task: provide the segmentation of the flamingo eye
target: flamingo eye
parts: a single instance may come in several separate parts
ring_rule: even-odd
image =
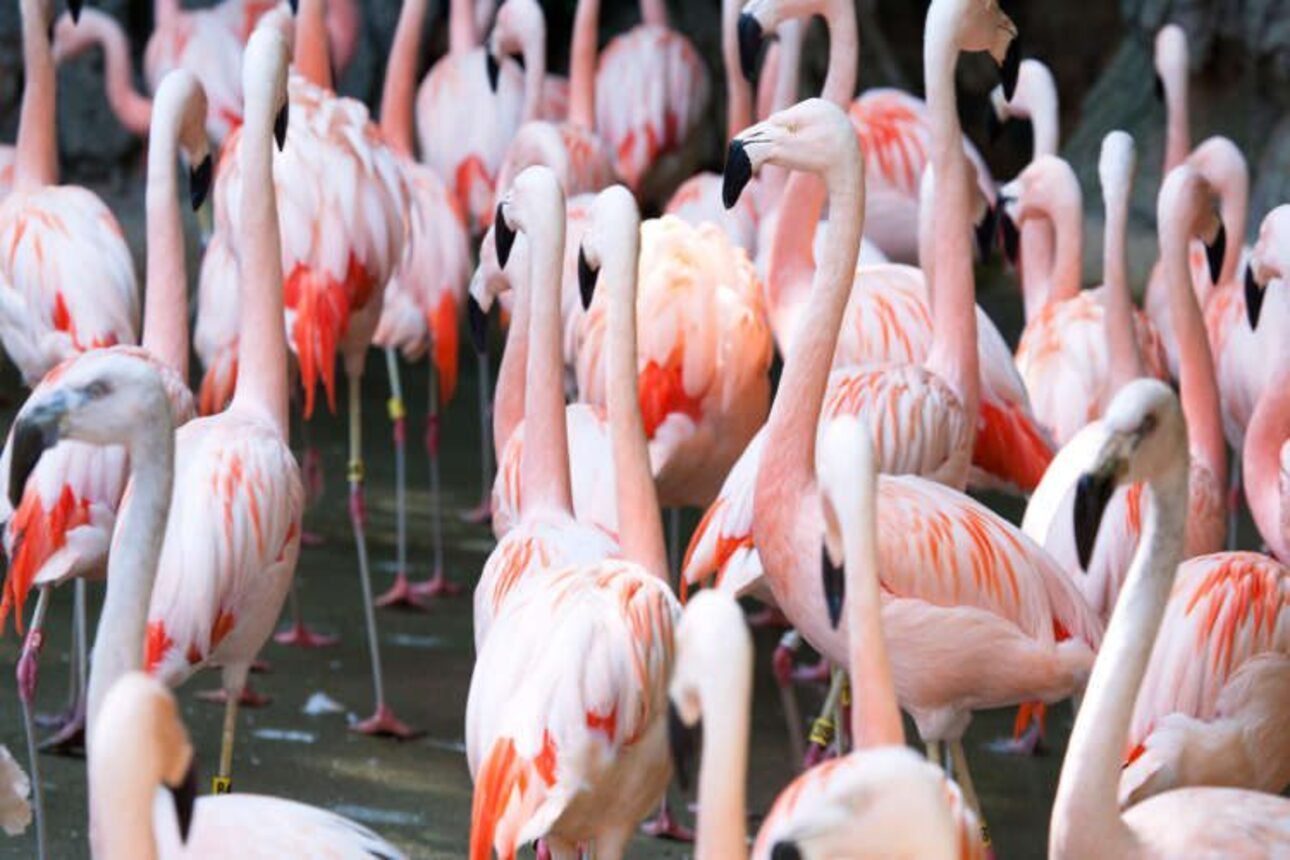
[[[88,399],[93,400],[99,399],[111,393],[112,387],[108,381],[99,379],[92,382],[85,386],[83,390],[84,394]]]

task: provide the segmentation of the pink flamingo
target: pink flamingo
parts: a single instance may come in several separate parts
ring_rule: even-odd
[[[82,11],[75,21],[69,12],[59,17],[54,26],[53,53],[55,63],[60,65],[95,47],[102,49],[104,68],[104,87],[108,103],[123,128],[139,137],[148,137],[154,100],[134,90],[130,46],[124,30],[112,15],[90,8]],[[213,98],[207,100],[212,114],[210,118],[210,133],[217,141],[227,134],[229,123]],[[240,116],[240,82],[237,92],[227,98],[237,104],[237,115]],[[240,56],[240,46],[236,46],[235,58]],[[212,95],[219,92],[213,88]]]
[[[1219,415],[1219,397],[1203,321],[1190,286],[1189,243],[1198,237],[1217,246],[1221,226],[1210,205],[1211,188],[1186,163],[1171,174],[1161,191],[1159,206],[1161,264],[1170,294],[1173,328],[1180,338],[1182,407],[1187,419],[1191,457],[1190,504],[1186,542],[1188,558],[1218,551],[1223,547],[1226,519],[1225,493],[1227,461]],[[1088,564],[1079,565],[1069,530],[1062,528],[1064,513],[1072,505],[1080,468],[1095,449],[1101,431],[1096,423],[1078,432],[1060,452],[1028,506],[1024,523],[1025,532],[1046,548],[1074,578],[1090,607],[1105,620],[1110,616],[1153,503],[1140,486],[1127,487],[1108,502],[1107,525]],[[1121,380],[1133,377],[1130,370]]]
[[[457,594],[460,588],[446,579],[443,561],[442,514],[438,442],[440,410],[453,398],[457,386],[459,310],[470,271],[469,238],[461,210],[435,171],[415,161],[413,147],[413,107],[417,57],[427,0],[404,0],[388,61],[381,110],[381,132],[396,155],[409,187],[408,236],[404,258],[385,290],[384,308],[372,341],[385,350],[392,394],[388,404],[393,425],[396,466],[397,568],[393,588],[376,602],[380,606],[414,603],[419,598]],[[412,587],[407,578],[405,411],[396,350],[410,361],[429,351],[430,376],[426,438],[430,467],[430,490],[435,503],[432,515],[432,578]]]
[[[666,582],[666,555],[635,383],[635,288],[640,229],[635,202],[625,188],[615,187],[598,196],[581,252],[590,281],[602,271],[610,290],[612,395],[609,403],[623,560],[602,559],[556,569],[535,579],[509,599],[497,620],[504,632],[485,641],[476,662],[467,708],[467,756],[475,782],[470,857],[485,860],[494,848],[501,857],[513,856],[517,844],[541,838],[557,858],[575,857],[578,844],[594,843],[597,856],[620,858],[634,829],[665,792],[670,770],[666,747],[666,684],[671,672],[673,627],[681,611]],[[540,214],[531,178],[536,168],[522,174],[497,224],[516,219],[532,238],[536,223],[558,234],[554,210]],[[569,516],[567,470],[540,488],[548,511]],[[544,170],[547,199],[559,200],[559,189],[550,173]],[[554,255],[535,240],[529,249],[535,260]],[[529,412],[530,432],[537,432],[540,415]],[[544,312],[536,300],[530,309],[535,323]],[[552,409],[552,423],[562,428],[564,417]],[[545,225],[532,216],[546,214]]]
[[[493,228],[499,262],[507,262],[517,230],[526,234],[530,276],[516,303],[517,313],[512,326],[528,317],[528,339],[520,345],[520,359],[528,358],[522,395],[523,402],[524,440],[518,455],[518,516],[487,559],[474,595],[474,627],[477,652],[483,649],[494,620],[506,604],[529,581],[540,580],[545,572],[604,559],[616,553],[615,542],[608,533],[573,516],[560,345],[560,315],[556,294],[559,289],[565,230],[563,195],[553,171],[537,165],[522,172],[500,204],[501,210]],[[498,395],[498,421],[509,423],[515,416],[511,393],[502,388]],[[498,424],[495,437],[502,444],[509,442],[505,424]],[[511,375],[504,365],[499,386]],[[511,472],[499,470],[499,481]],[[514,423],[509,434],[519,435]]]
[[[1226,856],[1248,852],[1253,844],[1261,852],[1276,854],[1290,850],[1290,801],[1270,794],[1234,788],[1181,788],[1157,794],[1121,812],[1118,801],[1124,755],[1135,708],[1157,639],[1183,553],[1189,505],[1188,421],[1169,387],[1157,381],[1143,379],[1128,386],[1110,407],[1103,422],[1103,438],[1088,469],[1081,475],[1073,520],[1081,561],[1089,560],[1101,517],[1117,486],[1143,481],[1150,491],[1152,511],[1086,689],[1066,753],[1053,810],[1049,842],[1049,857],[1142,857]],[[1185,281],[1185,243],[1175,242],[1172,280]],[[1176,169],[1167,180],[1162,196],[1192,183]]]
[[[472,230],[479,229],[492,214],[496,177],[507,148],[520,125],[522,109],[522,82],[517,63],[503,63],[495,86],[490,83],[488,51],[480,45],[476,32],[474,4],[469,0],[449,0],[449,52],[434,65],[419,86],[416,103],[417,133],[424,161],[435,169],[452,190]]]
[[[906,263],[916,260],[918,247],[919,182],[929,161],[931,126],[927,105],[920,99],[894,88],[873,88],[854,99],[858,71],[859,37],[854,4],[843,0],[813,0],[791,3],[780,0],[748,0],[740,17],[739,32],[742,69],[751,80],[766,32],[772,32],[786,18],[822,15],[828,25],[830,41],[829,65],[821,96],[849,111],[864,154],[868,197],[866,219],[870,240],[890,259]],[[989,202],[994,200],[994,184],[982,159],[972,146],[964,140],[965,149],[976,168],[978,182]],[[1015,88],[1019,54],[1015,49],[1005,65],[1005,91],[1009,97]]]
[[[1060,136],[1058,92],[1051,72],[1041,60],[1027,59],[1020,63],[1015,91],[1010,99],[1004,94],[1002,85],[991,91],[992,111],[989,115],[992,131],[1015,118],[1027,120],[1031,123],[1033,143],[1032,165],[1044,156],[1057,156]],[[1045,287],[1050,285],[1038,282],[1038,278],[1051,271],[1053,264],[1054,226],[1043,219],[1030,219],[1020,224],[1016,265],[1021,284],[1026,323],[1030,323],[1049,300]],[[1011,236],[1005,223],[1004,237]]]
[[[552,121],[540,119],[541,93],[545,75],[546,33],[544,15],[536,0],[516,0],[502,5],[488,47],[490,85],[498,83],[499,58],[518,52],[524,63],[524,102],[521,126],[508,146],[497,175],[498,188],[507,188],[523,168],[538,163],[554,169],[567,196],[598,191],[615,181],[614,165],[609,151],[596,132],[594,94],[600,0],[581,0],[577,7],[571,45],[570,103],[567,121]]]
[[[1026,325],[1017,348],[1016,361],[1042,426],[1060,445],[1067,442],[1086,424],[1099,416],[1124,378],[1117,379],[1113,363],[1132,355],[1128,379],[1148,373],[1158,378],[1168,378],[1158,336],[1143,314],[1135,312],[1125,271],[1124,246],[1135,160],[1132,138],[1121,132],[1112,132],[1104,141],[1100,165],[1106,206],[1105,287],[1081,290],[1083,211],[1079,182],[1069,164],[1054,156],[1041,156],[1001,192],[1006,218],[1014,219],[1023,227],[1035,221],[1048,221],[1054,241],[1051,280],[1032,268],[1026,272],[1027,290],[1041,287],[1048,301]],[[1127,318],[1130,343],[1126,350],[1118,340]],[[1137,368],[1139,354],[1147,367]]]
[[[7,500],[0,502],[5,512],[5,549],[11,559],[0,606],[0,622],[12,609],[20,632],[25,596],[33,586],[41,588],[38,604],[24,647],[19,698],[29,704],[35,692],[38,656],[43,643],[42,624],[51,587],[76,577],[77,599],[74,630],[75,693],[67,719],[46,745],[63,749],[79,745],[84,727],[84,578],[102,576],[128,470],[126,451],[71,442],[44,456],[28,480],[16,488],[20,496],[12,508]],[[50,371],[33,392],[34,397],[60,385],[63,377],[86,355],[103,351],[138,357],[152,365],[163,381],[175,424],[183,424],[194,415],[193,397],[187,386],[188,322],[183,234],[177,199],[176,162],[180,150],[190,165],[190,200],[199,207],[210,187],[210,152],[204,126],[205,98],[199,82],[188,72],[179,71],[168,78],[160,89],[149,154],[149,175],[146,195],[148,235],[146,284],[148,289],[142,348],[123,346],[95,350],[69,359]],[[0,473],[9,474],[14,454],[12,433],[0,458]]]
[[[412,730],[395,718],[385,699],[366,544],[361,418],[361,380],[368,347],[379,320],[383,290],[403,258],[408,189],[394,153],[384,144],[365,107],[355,100],[335,96],[330,90],[330,67],[327,59],[324,0],[303,0],[297,20],[295,70],[289,79],[291,110],[284,116],[286,145],[274,168],[281,231],[286,326],[292,351],[298,359],[306,419],[313,413],[317,383],[321,379],[329,408],[335,409],[335,361],[341,357],[348,382],[350,517],[357,551],[376,701],[374,715],[352,727],[358,732],[406,737]],[[223,222],[237,251],[246,232],[236,203],[246,187],[238,151],[227,147],[216,186],[217,225]],[[282,637],[289,642],[310,642],[297,615],[295,628]],[[351,177],[349,182],[336,182],[336,175]],[[285,26],[283,15],[272,23]]]
[[[16,150],[14,190],[0,202],[0,240],[5,250],[0,256],[0,335],[6,352],[31,387],[59,362],[85,350],[138,340],[139,292],[130,253],[118,222],[99,198],[81,186],[57,185],[56,80],[48,33],[53,17],[51,0],[25,0],[21,3],[25,79]]]
[[[404,856],[393,846],[363,826],[324,809],[276,797],[243,793],[198,797],[195,753],[173,695],[165,686],[141,673],[131,672],[123,675],[106,696],[94,734],[99,737],[88,763],[91,801],[90,816],[95,856],[110,860],[145,857],[168,858],[212,858],[226,856],[232,845],[246,857],[327,856],[381,857],[399,860]],[[160,799],[158,789],[167,788],[171,804]]]
[[[694,139],[696,129],[702,124],[711,96],[711,83],[705,64],[689,40],[668,26],[665,0],[640,0],[642,23],[612,38],[600,55],[596,73],[594,116],[596,132],[613,154],[615,171],[637,195],[647,192],[646,184],[669,188],[663,167],[682,167],[682,177],[690,172],[677,162],[684,160],[683,147]],[[597,17],[600,0],[581,0],[595,7]]]
[[[1056,701],[1081,688],[1100,635],[1100,625],[1057,565],[1009,523],[955,490],[913,476],[884,476],[879,482],[880,554],[883,587],[892,597],[884,609],[898,697],[926,742],[948,741],[955,773],[971,806],[979,810],[960,740],[974,709],[1032,700]],[[815,301],[802,325],[814,335],[793,342],[767,427],[766,458],[756,476],[753,533],[775,601],[808,642],[836,664],[846,659],[845,634],[833,629],[824,615],[818,577],[806,570],[817,555],[824,527],[816,481],[815,434],[825,403],[829,374],[863,226],[862,164],[857,144],[843,113],[816,99],[752,128],[737,137],[727,171],[733,187],[768,161],[821,174],[829,187],[834,236],[816,274]],[[1016,30],[993,3],[936,0],[929,11],[924,52],[934,128],[933,162],[940,185],[936,215],[936,274],[948,299],[972,296],[968,164],[963,156],[953,92],[955,61],[960,50],[988,51],[1000,63]],[[972,658],[931,667],[924,658],[949,643]]]

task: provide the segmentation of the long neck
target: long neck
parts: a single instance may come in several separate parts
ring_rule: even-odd
[[[1036,157],[1044,155],[1056,155],[1059,147],[1059,104],[1055,83],[1049,70],[1041,64],[1036,63],[1029,70],[1028,78],[1027,97],[1034,142],[1034,153]]]
[[[1105,635],[1069,743],[1054,804],[1050,857],[1100,856],[1125,856],[1106,848],[1129,845],[1132,837],[1119,815],[1118,790],[1131,717],[1181,555],[1186,525],[1188,471],[1185,451],[1177,451],[1177,463],[1167,476],[1151,481],[1151,504],[1147,508],[1144,540],[1140,542]],[[1097,854],[1089,854],[1082,846],[1098,845]]]
[[[565,227],[564,218],[559,217],[528,233],[530,260],[530,345],[525,383],[525,440],[521,463],[522,513],[543,508],[572,513],[563,380],[560,298]]]
[[[1244,246],[1248,220],[1249,200],[1249,173],[1238,166],[1216,178],[1215,186],[1221,197],[1221,217],[1228,239],[1218,281],[1219,284],[1230,284],[1236,280]]]
[[[699,807],[694,855],[697,860],[729,860],[748,857],[746,814],[746,786],[751,698],[751,654],[739,665],[713,666],[703,693],[703,749],[698,782]]]
[[[386,73],[380,109],[380,127],[385,141],[397,154],[410,159],[414,157],[413,140],[413,109],[418,58],[421,41],[421,32],[426,12],[426,0],[404,0],[387,61]]]
[[[854,276],[863,225],[863,177],[856,164],[847,169],[837,166],[826,179],[829,194],[830,240],[816,270],[809,302],[789,345],[780,385],[767,424],[767,450],[776,454],[765,459],[757,477],[755,510],[786,512],[794,509],[813,485],[815,468],[815,434],[826,391],[828,378]],[[773,530],[788,528],[791,518],[782,515],[756,519]],[[802,174],[793,175],[785,192],[785,205],[801,190]]]
[[[232,406],[259,411],[272,421],[285,439],[288,433],[287,347],[283,319],[283,276],[281,258],[281,240],[272,163],[273,155],[273,123],[268,100],[254,114],[248,98],[247,115],[240,142],[244,189],[259,189],[259,193],[242,194],[241,222],[245,235],[241,237],[241,272],[242,294],[239,324],[239,372]]]
[[[1221,423],[1220,400],[1207,332],[1192,286],[1189,264],[1189,234],[1187,224],[1190,213],[1179,207],[1169,222],[1161,225],[1161,263],[1168,293],[1170,317],[1180,352],[1180,384],[1182,407],[1187,423],[1192,455],[1209,469],[1221,486],[1226,486],[1227,457]]]
[[[640,407],[637,379],[636,289],[639,248],[639,226],[632,220],[623,232],[623,244],[614,249],[601,275],[609,280],[607,380],[607,409],[612,437],[620,543],[624,557],[640,564],[667,583],[668,565],[659,507]]]
[[[326,0],[300,0],[296,20],[294,62],[295,68],[313,84],[331,91],[333,84],[329,40],[326,24]]]
[[[1138,347],[1134,324],[1135,307],[1128,282],[1126,241],[1129,212],[1129,189],[1125,181],[1124,186],[1106,189],[1106,214],[1103,269],[1104,273],[1104,288],[1102,296],[1104,307],[1104,330],[1107,337],[1111,395],[1127,383],[1144,375],[1145,371]]]
[[[740,60],[737,33],[737,22],[742,5],[740,0],[722,0],[721,39],[722,57],[726,80],[727,100],[727,141],[752,123],[752,95],[750,87],[740,71]]]
[[[639,5],[640,14],[644,25],[667,27],[668,23],[668,14],[665,0],[640,0]]]
[[[835,511],[841,527],[844,546],[849,657],[853,701],[851,711],[851,731],[857,748],[904,744],[904,732],[891,673],[881,615],[876,504],[877,478],[871,456],[861,457],[852,449],[847,452],[856,462],[839,465],[839,473],[846,476],[834,495]]]
[[[89,680],[87,709],[88,737],[93,738],[93,731],[103,698],[117,680],[127,672],[142,668],[149,605],[169,513],[173,482],[174,435],[172,424],[164,412],[170,407],[163,402],[159,407],[163,414],[139,425],[137,438],[130,444],[131,483],[123,515],[114,535],[108,566],[109,583],[92,652],[94,668]]]
[[[1066,300],[1077,296],[1081,290],[1083,250],[1083,219],[1082,202],[1077,194],[1072,200],[1063,200],[1052,213],[1052,220],[1055,242],[1052,285],[1049,300],[1053,302]]]
[[[517,259],[512,262],[513,272],[511,291],[513,297],[510,322],[494,395],[493,428],[496,462],[502,462],[502,453],[515,430],[524,418],[526,394],[525,378],[527,370],[529,347],[529,317],[530,295],[528,282],[527,257],[522,261]]]
[[[1165,93],[1166,109],[1166,129],[1164,173],[1161,175],[1166,175],[1186,160],[1191,150],[1191,142],[1189,112],[1189,83],[1186,65],[1178,75],[1170,75],[1163,81]]]
[[[767,285],[768,301],[773,315],[777,315],[785,307],[795,307],[809,298],[812,277],[815,271],[814,238],[827,198],[827,189],[818,176],[806,173],[793,173],[784,186],[767,265]],[[778,347],[786,354],[790,344],[782,342]],[[762,171],[770,169],[768,164]]]
[[[540,28],[535,26],[531,31],[527,31],[523,34],[522,55],[524,62],[524,94],[523,121],[528,122],[538,118],[546,72],[546,32],[544,23]]]
[[[105,91],[109,105],[123,127],[136,136],[144,137],[148,136],[153,105],[152,100],[138,92],[134,87],[129,49],[124,32],[113,17],[89,8],[83,12],[80,21],[76,26],[80,34],[92,39],[99,44],[104,54],[105,76]]]
[[[183,379],[188,378],[188,320],[187,279],[184,238],[179,208],[177,139],[182,116],[172,110],[165,116],[158,116],[149,140],[146,198],[146,218],[147,232],[145,309],[142,340],[144,349],[171,368]],[[176,104],[181,111],[186,105]]]
[[[159,28],[172,25],[176,22],[182,12],[182,0],[154,0],[154,24]]]
[[[854,4],[849,0],[828,0],[824,15],[828,25],[829,37],[829,60],[821,97],[847,108],[855,93],[859,58],[859,36]]]
[[[91,854],[99,860],[157,860],[158,850],[154,833],[154,801],[157,795],[157,781],[139,768],[133,751],[134,739],[125,734],[120,746],[90,760],[89,766]],[[130,732],[134,727],[122,726],[123,732]]]
[[[449,54],[459,54],[469,52],[478,46],[478,36],[475,23],[475,5],[473,0],[450,0],[449,7]]]
[[[774,79],[766,87],[768,102],[763,99],[762,90],[758,91],[758,118],[763,119],[796,103],[799,99],[798,95],[800,78],[803,21],[791,19],[781,22],[778,29],[778,39],[772,47],[777,51]],[[790,172],[777,165],[765,165],[759,178],[762,200],[768,210],[777,207],[782,199],[785,186]],[[742,77],[737,66],[729,66],[727,61],[728,75]],[[769,56],[766,64],[770,66]]]
[[[1045,218],[1027,218],[1020,226],[1020,270],[1025,319],[1027,323],[1034,319],[1051,300],[1051,279],[1055,266],[1054,254],[1055,232],[1052,221]]]
[[[56,104],[56,76],[48,36],[39,14],[40,3],[36,0],[22,0],[22,36],[25,82],[22,99],[16,147],[15,186],[17,190],[29,191],[58,183],[57,138],[55,122]]]
[[[1290,442],[1290,368],[1281,368],[1271,379],[1256,407],[1247,429],[1242,455],[1243,475],[1247,500],[1258,530],[1274,554],[1284,563],[1290,563],[1290,535],[1286,534],[1284,524],[1290,519],[1283,510],[1281,452],[1284,445]]]
[[[595,128],[595,83],[598,43],[600,0],[578,0],[571,42],[570,71],[569,122],[584,128]]]
[[[932,222],[934,266],[931,281],[933,304],[933,340],[926,366],[952,386],[974,424],[979,404],[979,369],[973,272],[972,267],[969,165],[964,153],[955,95],[955,71],[958,52],[949,5],[934,3],[929,12],[924,50],[928,107],[932,128],[931,162],[935,175],[936,204]]]

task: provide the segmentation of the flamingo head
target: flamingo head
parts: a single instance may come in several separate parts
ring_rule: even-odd
[[[1274,281],[1285,281],[1290,273],[1290,261],[1284,258],[1284,249],[1290,248],[1290,205],[1281,205],[1268,214],[1261,225],[1258,239],[1250,255],[1245,278],[1245,294],[1247,315],[1252,329],[1256,329],[1261,315],[1266,290]]]
[[[723,201],[726,208],[733,208],[745,187],[764,165],[773,164],[790,169],[812,172],[827,178],[841,171],[850,176],[862,177],[859,147],[851,121],[841,108],[823,99],[813,97],[783,110],[741,132],[730,142],[723,177]]]
[[[498,204],[493,227],[497,259],[503,269],[507,266],[518,232],[547,231],[558,228],[562,234],[565,221],[565,202],[564,193],[555,172],[543,165],[535,165],[526,168],[516,176],[514,182]],[[561,235],[559,245],[564,240]]]
[[[584,310],[589,310],[593,299],[600,271],[607,260],[628,268],[615,276],[630,276],[639,256],[640,218],[635,199],[627,188],[621,185],[614,185],[597,195],[588,216],[588,220],[579,251],[578,274],[580,296]]]
[[[156,137],[173,137],[177,141],[189,168],[189,186],[191,203],[194,210],[200,209],[209,194],[213,177],[213,162],[210,143],[206,130],[207,100],[205,91],[196,76],[186,69],[178,68],[164,76],[154,100],[154,126],[177,122],[177,128],[159,128]]]
[[[502,59],[514,56],[524,67],[524,57],[527,52],[543,50],[546,40],[546,24],[542,9],[536,0],[509,0],[499,7],[487,45],[486,56],[486,69],[491,90],[496,93],[498,86]]]
[[[1182,27],[1175,24],[1167,24],[1157,34],[1154,47],[1154,64],[1156,72],[1156,96],[1163,100],[1181,83],[1185,84],[1189,67],[1189,57],[1187,37]]]

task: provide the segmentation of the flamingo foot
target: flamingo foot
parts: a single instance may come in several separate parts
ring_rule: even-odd
[[[1043,742],[1043,733],[1039,723],[1035,720],[1019,736],[1011,738],[1001,738],[989,743],[986,748],[997,754],[1021,756],[1039,756],[1047,753],[1047,749]]]
[[[420,600],[429,600],[459,596],[462,592],[462,586],[447,580],[442,569],[437,569],[432,577],[424,582],[412,585],[411,590],[414,597]]]
[[[318,532],[307,530],[301,531],[301,542],[303,546],[315,548],[325,545],[327,541],[324,535]]]
[[[462,521],[468,524],[477,525],[486,525],[490,523],[492,517],[491,498],[486,496],[476,507],[471,509],[460,512],[459,516]]]
[[[317,633],[312,631],[301,622],[297,621],[292,627],[276,634],[274,639],[278,644],[309,649],[315,649],[333,646],[339,642],[339,636]]]
[[[787,618],[778,608],[768,607],[751,614],[747,618],[748,625],[754,629],[769,628],[787,628],[792,626]]]
[[[661,805],[658,815],[653,819],[641,825],[640,831],[645,835],[656,838],[688,843],[692,843],[695,839],[693,830],[684,826],[671,813],[666,801]]]
[[[33,721],[36,726],[47,729],[59,729],[70,721],[74,719],[77,711],[77,704],[71,703],[63,711],[56,713],[39,713],[34,716]]]
[[[380,608],[424,609],[423,605],[417,600],[417,596],[404,571],[400,570],[397,574],[394,582],[389,590],[375,599],[374,605]]]
[[[248,683],[243,690],[239,698],[238,706],[244,708],[259,708],[267,706],[272,701],[273,697],[253,691]],[[223,688],[214,690],[199,692],[196,697],[205,702],[226,705],[228,698],[228,692]]]
[[[39,745],[39,749],[53,754],[78,757],[83,757],[85,750],[85,738],[86,716],[83,705],[73,709],[68,717],[51,736],[43,740]]]
[[[831,666],[827,659],[821,658],[815,665],[811,666],[793,669],[791,675],[793,681],[800,684],[827,684],[831,678]]]
[[[372,716],[349,727],[351,731],[370,736],[389,737],[401,740],[407,740],[420,736],[421,732],[410,727],[397,718],[389,707],[384,704],[379,704]]]

